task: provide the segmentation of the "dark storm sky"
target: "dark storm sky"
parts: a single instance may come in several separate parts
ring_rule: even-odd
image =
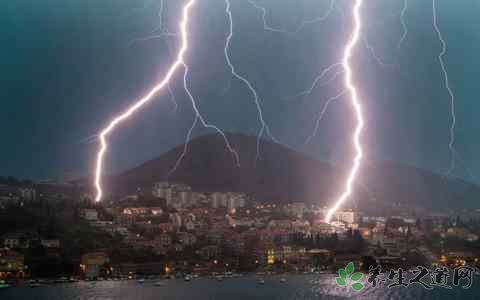
[[[158,24],[159,0],[42,0],[12,0],[2,4],[0,12],[0,100],[0,129],[2,140],[0,151],[0,175],[40,178],[59,177],[66,173],[85,174],[91,171],[97,144],[81,141],[98,131],[106,121],[144,93],[163,74],[171,59],[165,41],[161,39],[132,43],[133,39],[147,36]],[[432,27],[431,0],[410,1],[406,17],[409,33],[401,49],[397,52],[396,45],[402,33],[399,16],[403,0],[367,0],[363,8],[364,35],[380,57],[395,67],[381,67],[361,43],[355,54],[355,76],[365,108],[367,127],[363,137],[368,161],[388,159],[442,173],[449,168],[448,135],[450,123],[449,100],[437,58],[441,46]],[[350,136],[352,112],[345,96],[331,105],[313,142],[304,147],[303,142],[312,131],[325,99],[339,92],[344,78],[337,79],[338,83],[316,88],[312,95],[303,99],[284,100],[288,96],[307,88],[320,70],[340,58],[351,28],[349,10],[352,1],[338,0],[338,7],[328,20],[308,26],[294,37],[263,31],[260,12],[243,0],[231,0],[235,27],[232,42],[231,57],[239,72],[251,80],[262,98],[265,117],[276,137],[288,146],[336,163],[349,164],[351,156]],[[198,0],[190,25],[192,40],[187,58],[191,68],[190,84],[205,118],[227,131],[255,135],[260,127],[252,97],[241,83],[232,79],[224,60],[223,49],[227,32],[224,0]],[[457,97],[456,147],[460,155],[454,175],[480,183],[479,101],[480,85],[480,2],[476,0],[437,0],[439,24],[448,46],[446,61],[452,87]],[[111,141],[112,146],[106,161],[107,171],[118,171],[134,166],[182,143],[193,118],[192,109],[183,92],[179,71],[172,86],[180,108],[175,112],[167,93],[163,93],[127,123],[117,129]],[[303,20],[318,17],[328,8],[328,0],[257,0],[269,9],[268,20],[272,26],[292,29]],[[168,12],[166,21],[171,31],[175,31],[180,1],[166,0]],[[194,135],[208,133],[198,127]],[[178,45],[172,38],[172,47]]]

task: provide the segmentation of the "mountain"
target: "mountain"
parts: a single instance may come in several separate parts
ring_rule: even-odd
[[[194,139],[187,145],[187,154],[174,172],[170,172],[183,151],[184,146],[179,146],[155,159],[146,162],[141,165],[123,173],[107,177],[105,183],[108,191],[119,192],[130,192],[139,187],[150,190],[154,183],[160,181],[182,182],[192,186],[193,190],[206,192],[223,191],[244,192],[255,196],[257,200],[282,202],[301,201],[312,203],[328,204],[337,197],[344,187],[346,176],[346,172],[327,163],[309,157],[304,154],[275,143],[262,140],[260,149],[261,157],[256,161],[257,138],[236,134],[229,134],[228,138],[234,148],[239,153],[240,166],[236,166],[234,158],[226,148],[223,138],[217,135],[206,135]],[[419,206],[429,209],[460,208],[475,208],[477,199],[480,199],[480,187],[458,180],[448,179],[430,172],[413,167],[389,163],[375,163],[361,168],[352,203],[365,207],[398,206],[411,205],[412,209]]]

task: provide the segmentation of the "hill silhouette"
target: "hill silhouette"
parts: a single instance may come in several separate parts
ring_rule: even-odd
[[[286,202],[299,201],[326,205],[336,198],[344,187],[346,171],[278,144],[262,140],[260,160],[256,160],[257,139],[254,137],[229,133],[228,138],[240,156],[240,166],[236,165],[231,153],[226,149],[223,139],[217,135],[208,135],[197,137],[190,142],[187,148],[187,154],[176,170],[170,173],[184,149],[183,145],[177,147],[152,160],[147,161],[139,166],[122,173],[110,176],[105,181],[108,190],[115,192],[130,192],[140,188],[150,190],[154,183],[160,181],[182,182],[192,186],[193,190],[206,192],[223,191],[244,192],[254,196],[259,201],[267,201]],[[362,168],[353,198],[347,206],[358,205],[362,207],[401,206],[409,205],[413,208],[420,206],[428,209],[462,208],[476,208],[480,194],[480,190],[477,186],[459,180],[447,179],[434,173],[413,167],[386,162],[367,165]]]

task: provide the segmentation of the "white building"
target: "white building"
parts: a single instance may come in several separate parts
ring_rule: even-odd
[[[294,215],[298,217],[302,217],[305,212],[306,212],[307,208],[304,202],[293,202],[289,207],[289,212]]]
[[[190,206],[191,192],[189,191],[180,191],[178,194],[178,200],[177,202],[180,207],[186,207]]]
[[[211,195],[211,207],[216,209],[221,207],[226,208],[228,212],[232,212],[241,207],[245,207],[246,205],[247,195],[240,193],[235,193],[231,192],[227,193],[222,193],[216,192]]]
[[[355,212],[354,212],[350,210],[345,210],[343,211],[339,211],[335,212],[334,217],[333,219],[339,222],[345,222],[343,223],[351,224],[355,222]]]
[[[153,196],[165,199],[167,206],[171,206],[176,208],[180,208],[184,205],[189,205],[189,201],[191,192],[191,187],[187,185],[180,183],[159,182],[154,185],[152,192]]]
[[[98,219],[98,212],[94,209],[83,209],[82,212],[82,216],[85,220],[90,221],[97,221]]]
[[[15,248],[19,247],[20,243],[19,239],[17,238],[5,238],[4,241],[4,247],[9,248]]]
[[[215,209],[222,207],[226,207],[228,194],[224,193],[216,192],[211,195],[211,207]]]
[[[45,248],[60,248],[60,241],[58,239],[48,240],[42,239],[41,241],[41,245]]]
[[[174,214],[170,214],[170,217],[169,215],[172,224],[173,224],[174,227],[179,228],[182,226],[182,219],[180,215],[181,214],[175,213]]]
[[[36,200],[36,190],[32,188],[21,188],[19,189],[20,195],[21,197],[27,200],[33,201]]]

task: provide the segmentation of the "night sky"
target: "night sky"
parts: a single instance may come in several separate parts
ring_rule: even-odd
[[[162,77],[172,58],[165,39],[135,40],[149,35],[159,24],[159,0],[17,0],[4,2],[0,11],[0,98],[3,104],[0,110],[0,174],[32,178],[57,178],[68,174],[85,175],[92,171],[97,144],[84,141],[106,124],[107,120],[145,93],[154,82]],[[430,0],[410,1],[405,17],[409,32],[401,48],[396,48],[403,30],[399,18],[404,0],[366,0],[363,8],[364,36],[384,62],[393,66],[380,66],[362,41],[355,53],[355,76],[365,108],[367,124],[363,137],[368,162],[391,160],[443,173],[448,170],[450,162],[448,147],[450,120],[449,101],[437,57],[441,48],[432,24],[432,4]],[[322,22],[308,25],[295,36],[264,31],[260,12],[244,0],[231,0],[235,27],[231,50],[231,58],[239,73],[251,80],[261,97],[266,120],[276,138],[289,147],[337,164],[350,164],[352,155],[350,139],[353,115],[346,96],[332,103],[315,138],[307,145],[303,144],[314,128],[317,116],[327,98],[342,90],[343,76],[330,85],[318,87],[309,97],[293,99],[287,97],[306,89],[321,70],[341,58],[342,50],[351,30],[350,1],[340,0],[330,18]],[[226,131],[256,135],[260,126],[252,97],[242,83],[232,77],[225,62],[223,50],[228,31],[224,0],[198,0],[189,27],[192,39],[187,59],[191,68],[190,85],[205,118]],[[480,0],[437,0],[439,26],[449,47],[445,58],[452,87],[457,99],[456,148],[459,154],[454,175],[480,184],[480,117],[480,55]],[[107,156],[106,167],[109,172],[125,170],[183,143],[194,116],[182,87],[181,72],[177,72],[172,86],[178,105],[177,111],[166,90],[128,122],[118,127],[111,139],[112,147]],[[328,8],[330,0],[256,0],[269,9],[268,20],[271,26],[293,30],[301,21],[321,16]],[[166,0],[165,23],[171,31],[177,31],[176,22],[182,1]],[[171,49],[175,50],[178,44],[175,38],[169,38]],[[198,126],[194,136],[210,133]]]

